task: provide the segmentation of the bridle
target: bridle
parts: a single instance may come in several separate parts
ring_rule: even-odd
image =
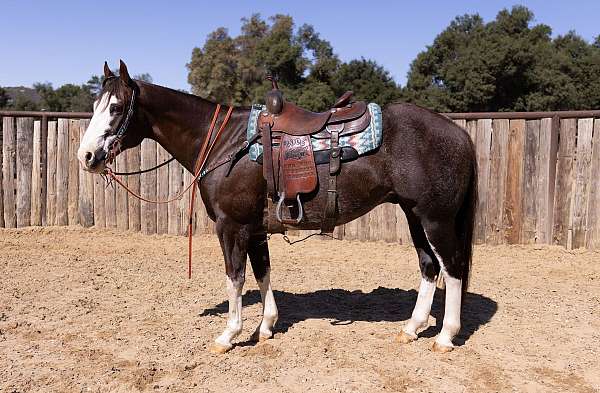
[[[121,143],[124,137],[134,112],[135,105],[138,88],[135,83],[131,83],[129,87],[132,89],[132,93],[127,112],[117,129],[117,131],[110,135],[113,138],[107,148],[106,162],[112,163],[121,150]],[[118,78],[116,76],[110,76],[105,78],[102,84],[104,86],[109,80]]]

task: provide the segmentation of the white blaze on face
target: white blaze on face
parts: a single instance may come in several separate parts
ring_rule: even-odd
[[[115,117],[110,115],[110,108],[111,104],[119,103],[117,99],[114,95],[112,96],[107,92],[94,103],[94,111],[89,125],[86,130],[80,143],[77,155],[80,162],[86,168],[86,157],[89,153],[94,154],[101,148],[106,150],[112,138],[105,138],[106,132],[110,131],[111,127],[111,123]]]

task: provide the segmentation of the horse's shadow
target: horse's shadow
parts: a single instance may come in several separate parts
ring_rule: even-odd
[[[274,295],[279,311],[279,319],[275,327],[275,332],[285,332],[296,323],[309,319],[333,319],[331,325],[341,325],[350,324],[356,321],[374,322],[379,321],[396,322],[405,321],[410,318],[418,294],[414,289],[406,291],[401,289],[379,287],[368,293],[338,289],[318,290],[314,292],[304,293],[294,293],[283,291],[274,291]],[[493,300],[482,295],[473,293],[467,293],[464,299],[462,317],[462,327],[459,335],[454,339],[456,344],[463,345],[468,338],[483,325],[490,321],[497,310],[497,303]],[[431,314],[436,318],[436,325],[429,327],[418,335],[422,337],[434,337],[441,329],[444,306],[443,291],[438,290],[434,298]],[[201,311],[200,316],[226,314],[228,310],[228,302],[223,302]],[[250,290],[243,295],[243,306],[260,303],[260,293],[256,290]]]

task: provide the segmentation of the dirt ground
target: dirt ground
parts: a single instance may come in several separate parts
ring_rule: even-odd
[[[249,265],[244,297],[244,330],[236,347],[226,355],[213,355],[206,349],[226,325],[226,310],[222,256],[216,236],[196,236],[194,245],[195,255],[193,279],[186,279],[186,238],[72,228],[28,228],[20,230],[0,230],[0,392],[135,392],[139,391],[206,392],[374,392],[378,391],[485,392],[503,391],[546,392],[591,392],[600,391],[600,252],[567,251],[557,247],[521,246],[476,247],[472,284],[467,296],[457,350],[443,355],[429,351],[442,320],[443,290],[437,292],[429,326],[413,344],[395,344],[394,337],[410,317],[419,281],[416,253],[410,246],[311,239],[289,248],[277,235],[270,242],[273,267],[272,280],[280,315],[274,339],[257,345],[247,341],[260,319],[260,297]]]

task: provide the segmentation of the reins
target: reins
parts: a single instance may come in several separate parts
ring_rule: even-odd
[[[192,254],[192,218],[196,193],[196,187],[193,187],[208,171],[204,169],[210,154],[231,116],[233,109],[232,105],[228,110],[223,121],[213,139],[212,136],[221,108],[221,104],[217,104],[208,132],[200,151],[194,167],[194,177],[190,184],[175,196],[165,200],[150,200],[133,191],[119,179],[116,175],[129,175],[145,173],[159,168],[174,160],[174,157],[152,168],[134,172],[122,173],[112,171],[108,166],[103,173],[109,177],[124,188],[128,192],[135,197],[145,202],[155,204],[165,204],[173,202],[182,198],[185,193],[192,188],[189,209],[188,236],[188,278],[191,278]],[[130,105],[130,109],[125,120],[117,132],[117,137],[114,142],[119,144],[131,116],[133,105]],[[236,158],[234,154],[216,165],[210,170],[213,170]],[[134,100],[134,96],[132,96],[132,101]]]

